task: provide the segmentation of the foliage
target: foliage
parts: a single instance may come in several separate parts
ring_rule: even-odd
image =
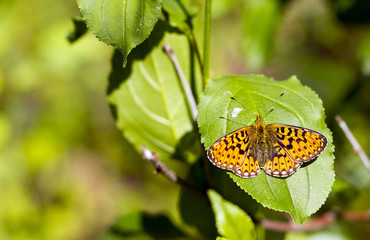
[[[366,1],[335,1],[223,0],[213,1],[212,35],[208,36],[204,28],[212,26],[203,18],[210,15],[210,1],[188,0],[105,0],[52,1],[40,0],[21,1],[0,1],[0,28],[4,34],[0,40],[0,193],[0,239],[237,239],[324,239],[363,239],[370,235],[366,222],[354,222],[353,216],[366,216],[370,194],[369,173],[334,120],[336,113],[341,115],[365,150],[370,149],[369,133],[370,103],[368,96],[369,85],[370,39],[368,29],[370,3]],[[327,148],[315,161],[302,167],[291,177],[280,179],[267,176],[263,171],[255,178],[243,179],[213,166],[205,157],[206,150],[214,141],[234,129],[252,124],[255,117],[245,110],[230,122],[218,117],[230,117],[232,109],[239,106],[228,98],[232,95],[253,111],[263,113],[281,92],[286,92],[265,118],[265,123],[281,123],[309,127],[325,135],[329,141]],[[143,144],[184,181],[177,185],[166,178],[164,172],[154,175],[152,166],[140,157]],[[198,105],[198,122],[194,121],[186,92],[173,62],[162,48],[164,44],[171,46]],[[336,214],[330,225],[320,222],[327,212]],[[319,224],[322,230],[310,229],[297,233],[291,230]],[[290,229],[275,228],[265,222],[289,225]],[[206,63],[208,46],[210,49],[210,64]],[[206,85],[208,76],[211,72],[211,81]],[[292,227],[290,217],[297,224]]]
[[[162,44],[168,44],[172,46],[181,62],[179,63],[187,69],[189,69],[189,50],[186,37],[177,32],[164,23],[159,22],[150,39],[135,49],[129,59],[129,64],[126,69],[122,69],[120,60],[121,56],[117,52],[113,60],[114,68],[110,76],[109,93],[109,100],[114,109],[118,127],[139,151],[141,145],[145,145],[150,149],[158,153],[163,157],[167,156],[173,153],[176,146],[183,135],[192,129],[191,120],[187,111],[186,100],[179,82],[176,73],[170,60],[162,49]],[[186,75],[189,79],[191,73],[188,71]],[[186,111],[179,111],[181,109]]]
[[[123,56],[123,64],[125,67],[127,57],[133,48],[140,44],[148,37],[155,25],[158,19],[160,11],[160,0],[149,0],[139,1],[133,0],[123,1],[79,0],[77,2],[81,10],[81,13],[87,23],[88,26],[100,40],[115,47],[117,49],[121,51]]]
[[[237,206],[236,206],[229,202],[224,200],[220,195],[213,190],[209,190],[208,193],[212,206],[214,212],[216,217],[216,225],[219,233],[227,239],[241,239],[239,240],[248,239],[256,239],[256,232],[251,218]]]

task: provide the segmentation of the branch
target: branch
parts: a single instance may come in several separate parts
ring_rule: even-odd
[[[342,219],[349,221],[370,221],[370,210],[368,210],[364,212],[359,212],[349,211],[343,212],[341,215]]]
[[[329,211],[324,214],[323,215],[308,222],[303,224],[295,224],[291,221],[287,222],[277,221],[276,220],[264,219],[261,221],[261,225],[267,229],[268,229],[280,232],[295,231],[314,231],[328,226],[334,222],[335,220],[340,219],[347,221],[370,221],[370,210],[363,212],[357,212],[349,211],[341,212]]]
[[[292,231],[311,231],[319,229],[326,226],[330,224],[335,220],[336,216],[337,215],[333,212],[327,212],[327,213],[311,221],[304,224],[295,224],[291,221],[287,222],[283,222],[274,220],[264,219],[261,221],[261,225],[265,227],[267,229],[273,230],[281,232]]]
[[[152,152],[144,146],[140,146],[143,154],[142,158],[150,163],[155,167],[154,174],[156,174],[160,173],[173,182],[185,188],[197,196],[206,201],[209,202],[209,201],[208,197],[186,181],[176,175],[176,173],[166,166],[164,163],[160,162],[158,154],[154,152]]]
[[[170,58],[181,81],[181,85],[182,85],[185,92],[188,103],[190,106],[191,111],[193,119],[195,122],[198,113],[197,106],[196,102],[190,87],[186,78],[178,61],[171,46],[164,44],[163,49],[167,54]]]
[[[341,128],[345,134],[347,138],[350,142],[354,149],[354,152],[359,155],[363,163],[369,171],[370,169],[370,161],[364,150],[363,150],[361,146],[350,130],[347,125],[341,118],[338,114],[335,118]]]

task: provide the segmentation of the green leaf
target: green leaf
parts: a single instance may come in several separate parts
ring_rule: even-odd
[[[274,111],[270,112],[264,119],[266,124],[275,123],[280,123],[310,128],[323,134],[328,140],[327,148],[316,160],[299,169],[294,175],[284,179],[276,178],[269,176],[262,170],[258,177],[247,179],[243,179],[229,172],[230,177],[243,189],[264,206],[275,210],[288,212],[295,222],[301,222],[320,208],[327,198],[334,180],[333,159],[334,147],[332,143],[332,135],[325,123],[325,115],[321,100],[310,88],[303,86],[295,76],[285,81],[275,81],[262,75],[247,75],[245,76],[227,76],[211,82],[207,85],[205,92],[201,97],[199,106],[198,123],[202,137],[202,141],[207,148],[220,137],[240,127],[252,125],[255,119],[254,115],[245,110],[239,113],[238,117],[233,119],[241,124],[220,119],[221,116],[231,119],[231,114],[234,108],[240,108],[239,104],[231,100],[231,95],[237,99],[253,112],[263,114],[277,97],[284,91],[285,95],[277,101],[274,107]]]
[[[210,199],[213,211],[216,217],[216,224],[218,231],[222,236],[232,240],[237,239],[243,240],[244,239],[248,240],[252,239],[256,239],[256,233],[253,222],[249,216],[242,210],[237,206],[223,199],[217,192],[213,190],[209,190],[208,195]]]
[[[189,51],[187,39],[184,35],[177,32],[164,23],[160,21],[153,32],[151,37],[141,45],[134,49],[129,59],[128,66],[123,69],[119,60],[121,59],[117,52],[113,60],[113,67],[108,88],[109,101],[113,108],[118,127],[124,134],[127,139],[139,150],[141,145],[145,145],[149,150],[159,153],[162,160],[174,153],[176,145],[183,136],[192,129],[192,121],[188,114],[183,92],[172,63],[169,58],[162,49],[162,45],[166,43],[172,47],[188,80],[190,75],[189,60]]]
[[[163,0],[163,10],[167,13],[169,22],[172,26],[177,27],[184,31],[185,32],[189,31],[193,28],[191,20],[195,15],[197,11],[196,7],[193,6],[189,4],[189,1],[183,0]]]
[[[77,0],[82,15],[88,26],[97,37],[100,40],[120,50],[124,59],[123,63],[125,67],[127,57],[131,50],[144,41],[150,34],[158,20],[161,9],[161,0],[128,0],[124,1],[120,0]]]
[[[214,167],[210,163],[209,167],[208,165],[213,189],[223,196],[227,196],[227,200],[232,202],[238,206],[249,215],[254,216],[260,211],[261,205],[257,203],[254,199],[238,186],[235,183],[226,173],[225,175],[225,170],[220,168]]]

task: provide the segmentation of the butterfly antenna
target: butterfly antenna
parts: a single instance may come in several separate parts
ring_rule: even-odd
[[[261,116],[263,116],[262,119],[269,113],[274,110],[272,109],[273,105],[277,102],[278,99],[284,95],[284,93],[281,93],[275,100],[267,109],[263,115]]]
[[[233,120],[223,117],[219,117],[219,118],[229,121],[233,122],[237,124],[239,124],[243,126],[244,126],[246,125],[239,122]]]
[[[230,97],[230,98],[240,104],[243,108],[247,110],[254,115],[257,116],[257,114],[253,112],[246,107],[240,102],[233,97]]]

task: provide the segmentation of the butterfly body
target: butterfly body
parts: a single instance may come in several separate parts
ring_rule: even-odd
[[[261,167],[267,174],[276,177],[287,177],[297,171],[304,162],[310,161],[318,156],[325,148],[327,144],[327,139],[322,134],[306,128],[282,124],[271,124],[265,125],[261,116],[257,113],[254,125],[241,128],[234,131],[222,137],[212,144],[207,153],[209,160],[218,167],[232,171],[235,174],[243,178],[249,178],[257,176],[260,172]]]
[[[253,144],[257,148],[255,152],[254,153],[258,162],[260,167],[263,167],[265,164],[269,155],[269,151],[268,150],[270,149],[267,141],[266,141],[268,136],[267,135],[266,127],[263,121],[260,116],[261,115],[257,115],[257,120],[256,118],[255,124],[253,128],[252,139],[255,139]]]

